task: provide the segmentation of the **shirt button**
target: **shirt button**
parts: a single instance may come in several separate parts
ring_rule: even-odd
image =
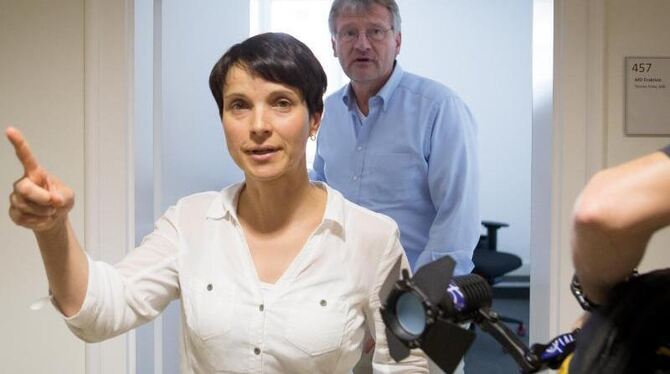
[[[358,146],[357,149],[359,151],[360,151],[364,148],[362,146]]]
[[[260,312],[264,311],[264,304],[260,304],[259,307],[259,311],[262,311]]]
[[[258,355],[261,353],[261,350],[257,347],[254,348],[254,352],[257,356]]]
[[[358,180],[358,176],[353,176],[353,180],[355,181]]]
[[[207,287],[206,287],[208,291],[212,291],[213,288],[212,284],[208,284]]]
[[[323,299],[320,301],[320,305],[325,307],[327,305],[327,301]]]

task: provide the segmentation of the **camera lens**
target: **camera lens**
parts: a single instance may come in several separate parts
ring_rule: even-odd
[[[396,317],[401,328],[405,330],[409,334],[417,338],[422,334],[426,326],[426,315],[424,307],[420,298],[412,292],[406,292],[399,297],[396,304]]]

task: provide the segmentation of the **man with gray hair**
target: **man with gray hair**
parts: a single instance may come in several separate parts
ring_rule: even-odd
[[[473,268],[472,253],[480,236],[479,197],[476,124],[467,106],[452,90],[437,82],[404,71],[396,60],[401,46],[401,21],[397,4],[394,0],[335,0],[330,11],[329,22],[333,51],[351,82],[327,98],[314,161],[313,179],[324,181],[343,193],[349,200],[375,211],[388,215],[398,223],[401,233],[401,241],[414,270],[445,255],[450,255],[457,263],[455,275],[468,274]]]
[[[351,82],[327,98],[311,178],[323,181],[343,193],[346,198],[358,204],[393,218],[399,225],[402,243],[413,270],[446,255],[451,256],[457,263],[455,275],[467,274],[473,269],[472,254],[480,235],[479,196],[476,124],[467,106],[452,90],[437,82],[404,71],[396,60],[400,51],[402,36],[399,9],[395,0],[335,0],[330,9],[329,24],[333,51]]]

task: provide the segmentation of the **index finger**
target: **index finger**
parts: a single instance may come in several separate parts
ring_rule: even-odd
[[[39,168],[36,157],[33,154],[28,144],[23,136],[20,131],[12,127],[6,128],[6,135],[10,142],[11,142],[15,149],[16,154],[19,160],[22,164],[27,175],[28,174],[35,171]]]

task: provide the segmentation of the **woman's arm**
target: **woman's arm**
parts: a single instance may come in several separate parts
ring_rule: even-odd
[[[68,215],[74,204],[74,194],[72,190],[40,166],[21,133],[13,128],[7,128],[6,136],[15,148],[16,154],[24,169],[24,175],[14,183],[13,191],[10,195],[9,217],[18,225],[31,229],[36,237],[47,275],[51,292],[57,305],[66,316],[71,316],[81,308],[86,293],[88,273],[88,264],[86,256],[77,239],[70,225]]]
[[[171,208],[156,223],[154,231],[146,237],[140,247],[132,251],[120,262],[114,266],[100,261],[89,261],[83,249],[79,244],[68,220],[68,214],[74,204],[74,195],[71,189],[46,172],[38,163],[24,138],[18,130],[9,127],[6,132],[8,138],[15,148],[17,156],[24,168],[24,174],[14,185],[14,189],[10,196],[10,217],[17,224],[32,230],[37,240],[46,270],[50,288],[55,303],[67,319],[67,324],[76,335],[89,342],[100,341],[115,336],[155,317],[166,307],[169,302],[179,296],[179,285],[176,263],[178,252],[178,234],[175,222],[175,209]]]
[[[591,300],[597,303],[604,301],[608,291],[611,287],[627,278],[642,259],[648,242],[654,232],[670,224],[670,160],[664,152],[656,152],[618,166],[604,170],[596,174],[588,183],[575,204],[572,234],[572,254],[576,272],[585,293]]]

